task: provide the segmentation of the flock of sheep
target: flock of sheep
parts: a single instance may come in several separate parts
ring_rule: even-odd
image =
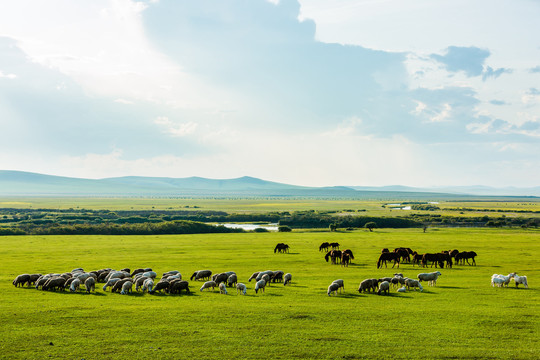
[[[177,270],[165,272],[158,281],[156,281],[157,273],[150,268],[140,268],[131,272],[129,268],[120,270],[104,269],[86,272],[81,267],[64,273],[36,274],[20,274],[13,281],[13,286],[34,286],[38,289],[53,291],[63,291],[67,289],[72,292],[81,291],[82,285],[87,293],[95,291],[96,283],[105,283],[102,289],[106,291],[108,287],[112,293],[117,292],[124,295],[132,293],[133,289],[151,294],[162,291],[171,294],[180,294],[182,290],[190,294],[189,282],[182,279],[181,273]],[[239,283],[236,273],[232,271],[212,275],[212,270],[198,270],[190,277],[191,281],[205,280],[199,291],[218,288],[221,294],[227,294],[227,286],[231,287],[235,286],[238,294],[247,294],[247,285]],[[293,276],[289,273],[285,274],[282,270],[275,271],[267,270],[253,273],[248,281],[255,279],[255,293],[264,292],[267,285],[271,283],[281,282],[285,285],[290,284]]]
[[[358,289],[359,293],[375,291],[380,295],[383,293],[388,294],[392,285],[397,288],[400,284],[403,286],[396,290],[399,292],[406,292],[412,288],[414,289],[418,288],[420,291],[424,291],[420,281],[427,281],[429,286],[435,286],[438,278],[442,274],[438,271],[434,272],[428,273],[421,273],[417,275],[418,280],[404,277],[402,273],[397,273],[392,276],[394,277],[374,278],[366,279],[361,282]],[[332,293],[337,296],[338,290],[344,289],[344,282],[341,278],[333,281],[328,288],[327,293],[329,297]]]
[[[516,287],[521,284],[526,288],[528,288],[527,276],[520,276],[515,272],[507,275],[506,276],[501,274],[493,274],[491,278],[491,284],[494,288],[496,284],[499,287],[508,287],[509,284],[511,280],[514,280]]]

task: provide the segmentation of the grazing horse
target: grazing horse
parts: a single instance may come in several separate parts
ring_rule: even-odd
[[[348,249],[347,249],[342,252],[348,254],[351,260],[354,260],[354,256],[352,250]]]
[[[331,263],[333,264],[337,264],[338,260],[340,263],[341,261],[342,252],[339,250],[331,250],[325,255],[325,259],[327,263],[331,258]]]
[[[460,252],[456,249],[452,250],[450,250],[449,253],[451,257],[455,259],[456,255]]]
[[[427,253],[423,255],[422,261],[422,265],[423,267],[427,267],[428,263],[428,261],[431,262],[431,268],[435,264],[436,269],[437,267],[437,263],[442,269],[444,266],[444,260],[440,260],[439,255],[443,255],[444,254],[432,253]]]
[[[396,253],[397,253],[401,260],[404,262],[410,263],[411,259],[410,258],[409,252],[404,248],[399,248],[393,251]]]
[[[350,254],[344,251],[341,255],[341,265],[344,266],[348,267],[350,260],[351,257]]]
[[[385,252],[380,254],[380,256],[377,263],[377,268],[382,268],[382,263],[383,261],[386,268],[387,266],[387,261],[394,261],[394,263],[392,267],[393,269],[397,262],[398,266],[397,266],[399,269],[400,258],[398,254],[394,252]]]
[[[282,243],[278,243],[274,249],[274,253],[278,252],[279,253],[283,252],[284,253],[288,252],[289,250],[289,245]]]
[[[416,252],[415,250],[412,255],[412,263],[414,268],[414,264],[416,264],[421,265],[423,257],[423,254],[418,254],[417,250]]]
[[[337,250],[335,249],[339,250],[340,246],[340,244],[336,242],[332,243],[330,243],[329,246],[332,247],[333,250]]]
[[[328,251],[328,249],[330,246],[331,245],[327,242],[324,242],[320,245],[319,250],[320,251]]]
[[[381,252],[381,253],[390,252],[388,248],[383,248]]]
[[[473,251],[465,251],[457,254],[455,258],[457,264],[460,260],[461,261],[463,265],[465,262],[466,261],[468,265],[476,265],[475,257],[477,256],[477,253]],[[472,260],[472,264],[467,260],[471,259]]]

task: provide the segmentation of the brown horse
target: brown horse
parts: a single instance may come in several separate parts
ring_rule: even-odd
[[[382,268],[382,263],[383,261],[386,268],[387,266],[387,261],[395,261],[392,267],[393,269],[397,262],[398,267],[399,269],[400,258],[398,254],[394,252],[385,252],[380,254],[380,256],[377,263],[377,268]]]
[[[331,245],[327,242],[324,242],[320,245],[319,250],[320,251],[328,251],[328,249],[330,246]]]
[[[465,262],[466,261],[468,265],[476,265],[475,257],[477,256],[477,253],[473,251],[465,251],[463,252],[456,254],[455,258],[457,264],[458,262],[459,264],[460,260],[463,265]],[[472,264],[467,260],[471,259],[472,260]]]
[[[341,261],[342,252],[339,250],[331,250],[325,255],[325,259],[327,263],[328,262],[330,258],[332,264],[337,264],[338,260],[340,263]]]
[[[344,251],[341,256],[341,265],[344,266],[348,267],[350,261],[350,257],[349,253],[348,253]]]
[[[278,243],[274,249],[274,253],[278,252],[279,253],[283,252],[284,253],[289,252],[289,245],[282,243]]]
[[[442,269],[444,266],[444,260],[440,259],[439,255],[443,255],[444,254],[432,253],[427,253],[423,255],[422,262],[422,266],[427,268],[428,262],[431,262],[431,266],[432,268],[435,263],[435,268],[436,266],[436,269],[438,264]]]
[[[340,246],[340,244],[336,242],[332,243],[330,243],[329,246],[332,247],[333,250],[337,250],[335,249],[339,250]]]
[[[354,260],[354,256],[352,250],[348,249],[347,249],[342,252],[348,254],[351,260]]]
[[[418,254],[418,252],[414,251],[412,255],[412,263],[414,268],[414,264],[418,264],[420,266],[422,262],[423,256],[425,254]]]

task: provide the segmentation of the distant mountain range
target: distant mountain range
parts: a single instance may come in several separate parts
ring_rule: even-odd
[[[0,196],[167,196],[190,197],[225,196],[238,197],[310,197],[333,198],[374,199],[444,199],[464,198],[513,196],[524,197],[540,196],[540,187],[528,188],[492,188],[483,186],[426,188],[419,188],[400,186],[364,187],[358,186],[312,187],[292,185],[268,181],[247,176],[233,179],[211,179],[198,177],[178,178],[130,176],[100,179],[88,179],[65,177],[17,171],[0,170]]]

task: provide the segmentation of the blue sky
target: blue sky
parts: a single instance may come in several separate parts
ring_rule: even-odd
[[[376,185],[444,186],[451,185],[540,186],[540,23],[540,1],[526,0],[485,1],[371,0],[312,1],[304,0],[259,0],[141,1],[127,0],[61,1],[3,1],[0,16],[0,168],[78,177],[100,178],[125,175],[227,178],[249,175],[269,180],[304,185]]]

